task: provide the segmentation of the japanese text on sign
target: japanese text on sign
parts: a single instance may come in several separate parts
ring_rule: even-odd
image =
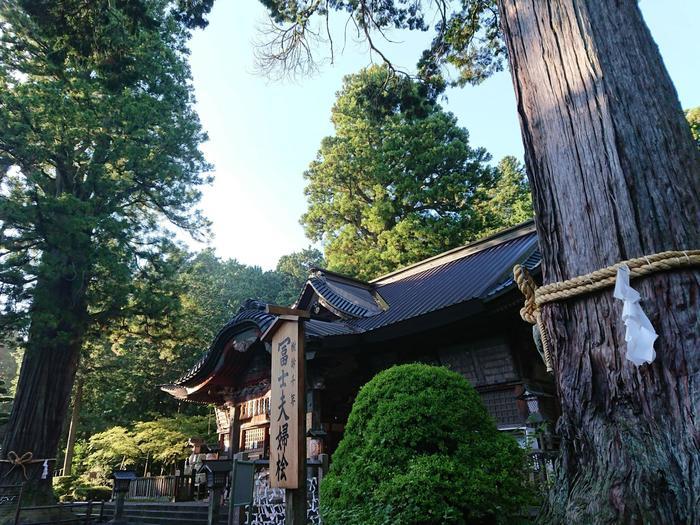
[[[298,442],[298,412],[297,377],[299,377],[298,362],[298,337],[299,329],[297,323],[289,322],[283,324],[274,335],[272,339],[272,377],[270,433],[271,438],[270,457],[271,483],[272,487],[293,489],[297,488]]]

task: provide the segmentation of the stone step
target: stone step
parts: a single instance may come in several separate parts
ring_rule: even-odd
[[[207,525],[208,506],[198,504],[154,503],[127,503],[124,508],[124,516],[129,524],[138,525]],[[221,507],[220,518],[217,525],[227,525],[227,507]],[[105,504],[104,515],[107,520],[113,518],[113,504]]]

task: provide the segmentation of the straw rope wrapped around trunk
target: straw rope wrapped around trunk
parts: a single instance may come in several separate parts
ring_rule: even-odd
[[[627,266],[630,270],[630,279],[641,277],[659,272],[696,266],[700,266],[700,250],[690,250],[686,251],[668,251],[623,261],[599,270],[567,280],[538,287],[526,268],[516,264],[513,269],[514,279],[525,299],[524,305],[520,311],[521,318],[525,321],[538,327],[541,339],[545,364],[548,372],[553,372],[551,353],[551,340],[541,317],[541,308],[544,304],[573,298],[614,286],[618,269],[623,266]]]

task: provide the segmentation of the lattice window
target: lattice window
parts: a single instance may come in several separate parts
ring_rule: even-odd
[[[263,446],[265,435],[265,427],[254,427],[256,428],[246,429],[244,435],[244,449],[248,450],[260,448]]]
[[[519,425],[524,423],[523,417],[518,410],[516,398],[513,388],[486,392],[480,394],[488,412],[496,421],[499,426],[514,425]]]
[[[217,427],[217,433],[222,434],[228,433],[230,426],[230,413],[228,407],[215,407],[215,411]]]

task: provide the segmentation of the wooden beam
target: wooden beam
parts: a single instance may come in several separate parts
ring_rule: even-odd
[[[266,312],[273,315],[282,316],[295,316],[299,318],[306,319],[310,319],[310,312],[307,310],[297,309],[279,306],[277,305],[266,305]]]

